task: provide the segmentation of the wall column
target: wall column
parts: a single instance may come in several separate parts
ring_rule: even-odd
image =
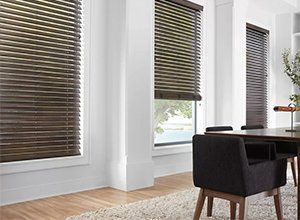
[[[217,0],[216,3],[216,125],[232,125],[235,129],[239,129],[241,125],[246,124],[246,13],[248,2],[248,0]]]
[[[108,8],[109,19],[108,32],[108,80],[107,97],[109,97],[107,108],[108,119],[107,120],[108,135],[107,140],[107,158],[109,166],[108,173],[109,185],[115,188],[127,191],[152,186],[154,181],[154,168],[152,158],[153,135],[152,128],[152,113],[153,91],[153,79],[154,75],[152,70],[153,54],[153,25],[154,1],[150,0],[110,0]]]

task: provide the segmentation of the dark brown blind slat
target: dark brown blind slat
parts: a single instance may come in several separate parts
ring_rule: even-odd
[[[268,113],[267,115],[268,107],[268,75],[269,37],[269,33],[268,31],[250,24],[247,24],[246,37],[246,55],[247,59],[246,72],[246,89],[247,93],[246,100],[246,119],[247,125],[255,125],[259,124],[264,125],[266,128],[268,124]]]
[[[200,58],[201,50],[201,22],[202,6],[197,5],[188,1],[172,0],[156,0],[155,3],[155,99],[162,99],[187,100],[201,100],[200,91],[200,76],[201,62]]]
[[[0,162],[6,162],[57,157],[80,155],[80,136],[81,80],[81,12],[81,0],[0,0],[0,131]]]

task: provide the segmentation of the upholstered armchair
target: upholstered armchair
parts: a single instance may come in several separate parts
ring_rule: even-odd
[[[257,163],[250,164],[247,157],[245,146],[243,139],[237,137],[233,137],[202,135],[195,135],[193,138],[193,173],[194,185],[201,188],[194,216],[194,219],[199,219],[200,217],[204,202],[206,197],[212,198],[217,197],[231,201],[231,219],[235,219],[236,205],[239,202],[239,219],[246,219],[247,213],[247,202],[252,198],[266,196],[274,196],[276,211],[278,219],[282,219],[282,212],[280,196],[280,187],[286,185],[286,168],[287,164],[286,159],[274,160],[263,160]]]

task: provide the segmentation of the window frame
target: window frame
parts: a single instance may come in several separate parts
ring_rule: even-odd
[[[83,65],[82,72],[82,115],[81,122],[82,120],[81,130],[82,134],[81,155],[75,156],[58,157],[28,160],[8,162],[0,163],[0,175],[24,172],[41,170],[57,168],[75,166],[82,165],[86,165],[90,164],[91,160],[90,155],[90,111],[90,74],[91,46],[90,42],[91,32],[91,2],[88,0],[82,0],[82,20],[83,50],[83,54],[82,61]]]

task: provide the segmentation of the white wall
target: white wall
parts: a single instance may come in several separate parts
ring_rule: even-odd
[[[90,57],[86,65],[90,66],[89,73],[90,87],[90,107],[90,159],[88,163],[81,165],[58,168],[41,169],[39,164],[35,167],[31,167],[31,170],[38,169],[35,171],[21,172],[1,175],[1,197],[0,195],[1,204],[5,204],[55,195],[62,194],[94,188],[102,187],[107,185],[106,176],[106,164],[105,160],[106,148],[106,111],[105,107],[106,99],[106,19],[107,13],[105,0],[91,0],[91,12],[87,19],[91,18],[91,33],[86,33],[87,46],[90,42],[91,50],[86,50],[85,53],[90,53]],[[1,172],[5,172],[4,167],[1,167]],[[57,163],[61,163],[60,159]]]
[[[254,5],[254,4],[256,5],[260,8],[268,12],[273,13],[279,14],[286,13],[290,13],[296,10],[297,6],[299,7],[300,5],[297,5],[297,1],[299,2],[299,0],[248,0]]]
[[[276,16],[276,46],[277,44],[276,51],[276,62],[274,66],[275,69],[274,74],[275,75],[274,79],[275,85],[276,95],[275,99],[276,105],[280,105],[287,106],[290,102],[289,97],[292,93],[292,84],[290,80],[283,71],[282,54],[285,49],[291,48],[292,28],[292,18],[291,14],[282,14]],[[290,125],[290,114],[284,112],[276,113],[276,125],[282,127]]]
[[[218,4],[216,6],[216,95],[215,99],[216,105],[216,125],[231,125],[232,121],[232,116],[231,111],[233,106],[232,93],[232,76],[231,78],[233,61],[232,50],[233,46],[232,45],[233,35],[232,37],[233,29],[232,25],[233,17],[232,11],[233,9],[233,3],[229,1],[229,2]]]
[[[90,143],[90,158],[84,163],[62,167],[42,169],[42,167],[34,165],[26,172],[18,172],[1,175],[1,203],[5,204],[53,195],[62,194],[109,185],[124,190],[129,190],[152,185],[154,176],[159,176],[192,170],[191,145],[179,146],[175,148],[167,148],[153,149],[152,117],[153,89],[153,52],[154,0],[84,0],[91,3],[90,12],[87,17],[91,19],[90,33],[85,38],[91,49],[85,51],[89,58],[86,63],[89,75],[89,92],[90,132],[89,137]],[[245,85],[245,23],[249,22],[270,29],[271,33],[281,34],[279,30],[274,29],[275,17],[271,14],[261,10],[246,7],[247,0],[216,0],[219,6],[215,9],[215,2],[210,0],[193,0],[194,2],[204,6],[204,36],[202,83],[202,90],[203,100],[199,109],[200,128],[220,124],[232,124],[236,128],[245,123]],[[271,86],[271,103],[282,104],[285,96],[282,92],[289,88],[280,72],[272,69]],[[279,125],[286,120],[272,114],[272,125]],[[278,69],[278,52],[271,59],[272,68]],[[285,39],[278,39],[279,45],[283,46]],[[275,54],[273,45],[270,54]],[[270,43],[275,44],[273,37]],[[198,133],[204,132],[201,128]]]

